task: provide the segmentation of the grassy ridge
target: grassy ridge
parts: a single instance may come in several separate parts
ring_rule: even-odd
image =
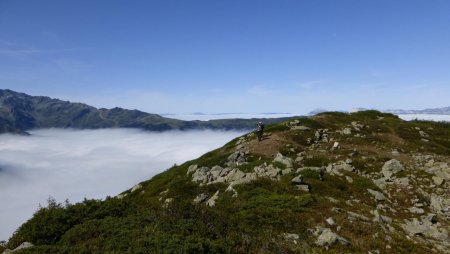
[[[327,251],[314,245],[314,240],[308,230],[321,223],[329,216],[329,211],[338,204],[329,201],[331,197],[345,209],[351,209],[345,202],[351,197],[362,202],[353,204],[352,208],[369,213],[369,207],[377,205],[366,189],[380,190],[371,180],[352,172],[345,173],[354,180],[350,185],[345,179],[326,175],[322,182],[317,171],[309,170],[302,172],[305,182],[311,186],[311,192],[304,193],[289,182],[297,173],[292,172],[282,176],[278,182],[263,177],[249,183],[235,186],[237,197],[231,192],[226,192],[227,185],[220,183],[201,186],[193,182],[186,174],[188,167],[193,164],[210,167],[223,164],[234,150],[238,138],[219,149],[210,152],[197,159],[171,168],[147,181],[141,183],[142,188],[134,192],[126,191],[127,196],[123,199],[107,197],[104,201],[90,200],[75,204],[59,204],[51,199],[47,207],[40,208],[30,220],[21,226],[8,242],[7,247],[12,249],[27,240],[37,246],[19,253],[236,253],[365,253],[369,250],[382,248],[386,243],[382,238],[373,238],[374,234],[382,233],[381,229],[364,223],[356,224],[349,223],[344,214],[337,214],[335,219],[343,225],[342,235],[354,243],[350,247],[336,246]],[[286,148],[285,154],[306,151],[312,155],[301,163],[295,161],[295,166],[325,166],[339,158],[344,158],[356,148],[360,154],[353,157],[353,164],[360,171],[368,174],[379,170],[384,162],[392,157],[391,150],[396,148],[404,153],[428,152],[441,156],[450,156],[450,125],[442,123],[414,121],[406,122],[393,115],[372,111],[351,114],[337,113],[324,113],[311,118],[298,118],[300,124],[313,128],[310,132],[290,131],[285,123],[269,125],[267,129],[275,136],[284,138],[283,144],[294,148],[296,152],[291,152]],[[365,138],[343,137],[340,141],[342,149],[332,152],[307,149],[306,138],[314,138],[314,129],[340,130],[355,121],[371,127],[360,129]],[[415,243],[399,236],[393,235],[397,243],[388,253],[424,253],[428,251],[427,246]],[[218,190],[221,194],[214,208],[192,202],[199,193],[207,193],[211,195]],[[272,160],[270,156],[251,154],[248,164],[238,167],[245,172],[251,172],[253,167]],[[284,233],[297,233],[300,237],[299,243],[295,244],[282,238]],[[424,141],[418,133],[418,128],[427,132],[430,140]]]

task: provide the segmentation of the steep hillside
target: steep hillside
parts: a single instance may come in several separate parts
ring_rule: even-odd
[[[89,200],[76,204],[59,204],[51,200],[47,207],[39,209],[31,219],[20,227],[6,245],[12,250],[25,241],[35,245],[16,253],[431,253],[450,253],[450,241],[448,233],[450,225],[450,124],[429,122],[404,122],[394,115],[371,111],[350,114],[338,113],[325,113],[309,118],[300,118],[268,127],[264,138],[260,143],[252,133],[236,139],[219,149],[210,152],[195,160],[173,167],[149,180],[145,181],[116,197],[108,197],[103,201]]]
[[[203,121],[185,121],[174,119],[166,118],[156,114],[152,114],[136,110],[129,110],[120,108],[106,109],[100,109],[81,103],[73,103],[69,102],[42,96],[33,96],[8,90],[0,90],[0,133],[12,132],[13,133],[23,133],[27,130],[35,128],[69,128],[90,129],[120,127],[123,128],[138,128],[155,131],[199,129],[252,129],[257,121],[263,120],[267,123],[278,123],[288,118],[268,119],[234,119]]]

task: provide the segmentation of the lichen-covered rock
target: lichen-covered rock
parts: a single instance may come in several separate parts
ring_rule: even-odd
[[[309,192],[310,192],[310,186],[306,184],[300,184],[295,186],[297,187],[297,188],[302,191]]]
[[[389,218],[391,217],[381,215],[378,210],[374,210],[370,212],[372,213],[370,214],[374,215],[374,219],[371,221],[376,222],[382,224],[391,224],[392,222],[392,218]]]
[[[233,166],[237,166],[245,164],[247,159],[247,156],[246,156],[248,152],[244,149],[240,149],[232,153],[228,158],[228,162],[227,160],[226,165],[231,167]]]
[[[219,191],[216,191],[214,195],[209,199],[206,201],[206,205],[211,207],[215,206],[216,202],[216,201],[219,197]]]
[[[283,238],[287,241],[291,241],[295,243],[297,243],[297,242],[300,238],[301,237],[297,234],[289,233],[286,233],[282,234]]]
[[[386,179],[389,179],[397,173],[404,170],[404,168],[400,161],[396,160],[397,159],[393,159],[386,162],[385,163],[382,168],[382,170],[381,172]]]
[[[369,221],[370,219],[368,217],[354,212],[349,211],[347,212],[348,216],[348,219],[351,221],[359,220],[364,221]]]
[[[188,167],[187,174],[188,175],[196,171],[198,167],[197,165],[191,165]]]
[[[17,251],[33,247],[34,245],[32,243],[28,242],[24,242],[21,244],[13,250],[10,250],[8,249],[3,252],[3,254],[13,253]]]
[[[350,245],[350,242],[346,239],[331,231],[331,229],[327,228],[320,227],[316,227],[314,234],[317,238],[315,244],[322,247],[329,247],[335,244]]]
[[[292,183],[296,185],[303,184],[303,176],[301,175],[299,175],[295,177],[291,180],[291,184]]]
[[[330,163],[326,168],[327,173],[328,173],[332,175],[343,176],[343,175],[341,171],[344,170],[344,171],[353,172],[355,169],[352,165],[344,161],[340,161],[336,163]]]
[[[137,191],[138,190],[142,188],[142,185],[140,184],[136,184],[138,185],[133,186],[131,190],[131,192]]]
[[[292,168],[293,164],[293,160],[290,158],[286,156],[283,156],[281,153],[277,153],[273,161],[276,162],[282,163],[283,164],[288,168]]]
[[[450,241],[447,230],[443,228],[438,228],[438,226],[426,220],[424,221],[420,221],[416,218],[411,219],[413,220],[405,220],[405,223],[401,225],[405,232],[412,236],[417,236],[417,235],[435,239],[438,240],[447,242]]]
[[[201,203],[207,200],[209,196],[207,194],[203,193],[201,194],[200,194],[192,201],[195,203]]]
[[[444,183],[444,179],[442,177],[438,176],[433,176],[432,179],[435,185],[439,186],[443,184]]]
[[[381,192],[370,189],[368,189],[368,192],[374,197],[376,201],[384,201],[386,199],[384,195],[384,194],[381,193]]]

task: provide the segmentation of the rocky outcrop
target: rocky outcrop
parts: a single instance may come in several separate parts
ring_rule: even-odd
[[[288,168],[292,168],[293,166],[293,160],[291,158],[284,156],[280,153],[277,153],[274,159],[274,162],[278,162],[283,164]]]
[[[377,202],[384,201],[386,199],[384,195],[381,192],[370,189],[368,189],[368,192],[374,197]]]
[[[381,172],[385,179],[391,179],[395,174],[404,170],[404,168],[400,161],[396,160],[397,159],[393,159],[388,161],[383,165]]]
[[[439,228],[437,223],[433,223],[428,220],[418,220],[416,217],[411,220],[405,220],[405,223],[401,225],[405,232],[411,236],[424,236],[428,238],[432,238],[440,241],[448,244],[445,244],[450,247],[450,239],[448,235],[448,230],[441,228]]]
[[[193,199],[194,203],[202,203],[207,200],[209,196],[208,195],[208,194],[202,193],[203,194],[199,194],[194,200]]]
[[[219,191],[216,191],[214,195],[206,201],[206,205],[211,207],[215,206],[216,202],[216,201],[219,197]]]
[[[316,230],[312,233],[318,238],[315,242],[316,245],[327,248],[332,246],[333,245],[337,244],[346,245],[350,245],[350,242],[346,239],[333,232],[332,231],[331,229],[322,227],[316,227]]]
[[[34,245],[32,243],[26,242],[24,242],[21,244],[13,250],[10,250],[8,249],[3,252],[3,254],[7,254],[17,252],[17,251],[33,247]]]
[[[236,166],[242,165],[247,162],[246,161],[247,159],[246,160],[247,151],[245,150],[239,150],[233,153],[228,157],[228,162],[227,160],[226,165],[231,167]]]
[[[140,184],[136,184],[138,185],[133,186],[131,190],[131,192],[137,191],[138,190],[142,188],[142,185]]]
[[[351,165],[351,160],[347,160],[349,161],[340,161],[336,163],[333,163],[329,164],[326,168],[326,172],[330,174],[331,175],[343,176],[342,170],[343,171],[352,172],[356,169]]]
[[[223,183],[236,184],[248,182],[256,179],[256,173],[245,173],[240,170],[236,168],[226,167],[228,168],[223,168],[219,166],[215,166],[212,168],[195,166],[191,168],[195,170],[188,173],[192,173],[192,181],[199,183],[202,185],[208,184],[219,183]]]

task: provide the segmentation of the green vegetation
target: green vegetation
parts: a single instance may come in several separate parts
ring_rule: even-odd
[[[287,123],[269,125],[266,131],[271,131],[273,139],[270,144],[287,150],[281,152],[293,158],[301,151],[307,154],[301,162],[296,162],[294,171],[275,180],[261,177],[248,183],[235,185],[236,193],[227,190],[228,183],[198,185],[186,173],[190,165],[211,167],[225,164],[236,148],[237,139],[196,159],[171,168],[147,181],[141,182],[142,188],[133,192],[129,190],[122,193],[127,196],[121,199],[108,197],[104,200],[88,200],[75,204],[60,204],[51,199],[46,207],[40,208],[30,220],[21,226],[5,246],[11,249],[26,241],[32,242],[36,246],[19,253],[329,253],[366,253],[370,250],[385,248],[385,238],[373,236],[388,234],[379,227],[374,227],[369,223],[349,222],[347,212],[329,214],[333,207],[358,209],[369,216],[370,208],[377,205],[366,189],[379,190],[372,180],[352,172],[343,172],[352,178],[351,184],[345,178],[326,174],[322,181],[318,170],[308,169],[302,171],[303,181],[311,187],[310,193],[303,191],[291,182],[297,167],[319,167],[351,157],[353,166],[362,173],[378,172],[385,161],[393,157],[391,150],[396,149],[405,154],[415,151],[431,151],[436,154],[450,155],[448,145],[450,133],[448,124],[421,121],[405,122],[393,115],[372,111],[351,114],[335,112],[323,113],[311,118],[296,118],[300,124],[310,127],[311,131],[289,131]],[[312,244],[315,240],[309,231],[318,225],[325,226],[324,219],[333,216],[343,229],[338,233],[352,242],[350,247],[336,245],[327,250]],[[287,167],[283,164],[275,161],[268,155],[279,151],[268,148],[270,153],[262,149],[260,154],[250,151],[246,164],[236,167],[245,173],[251,173],[255,167],[266,163],[282,169]],[[425,253],[429,248],[393,234],[396,244],[386,253]],[[314,132],[318,129],[326,129],[341,146],[340,151],[330,151],[330,143],[317,144],[318,148],[310,149],[306,143],[307,138],[314,140]],[[220,195],[213,207],[192,201],[201,193],[206,193],[209,197],[218,191]],[[350,127],[352,121],[366,125],[359,131],[360,137],[338,134],[341,129]],[[284,239],[286,232],[300,235],[297,243]],[[430,135],[428,143],[423,141],[416,126]],[[247,144],[261,148],[266,141],[259,143],[251,137]],[[407,206],[406,192],[400,191],[398,195]],[[352,198],[359,201],[349,205],[345,202]],[[421,202],[429,202],[425,197],[419,196]],[[407,172],[401,172],[398,176],[405,176]],[[421,177],[431,177],[422,172]]]

